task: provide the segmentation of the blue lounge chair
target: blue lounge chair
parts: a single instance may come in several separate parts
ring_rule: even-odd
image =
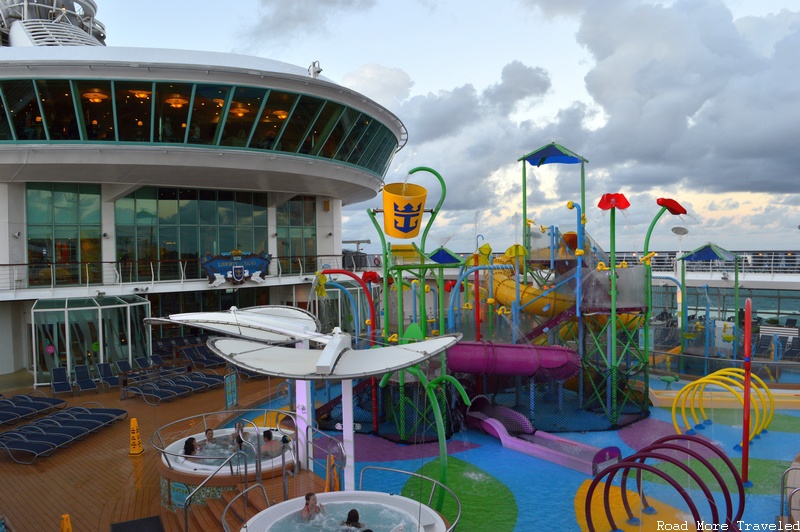
[[[221,359],[215,355],[211,352],[207,345],[200,345],[195,347],[195,351],[208,368],[224,367],[226,363]]]
[[[53,395],[60,393],[72,393],[73,391],[72,385],[69,379],[66,368],[62,367],[55,367],[51,369],[51,387]]]
[[[193,345],[192,347],[188,347],[181,350],[180,353],[187,357],[191,362],[194,367],[198,369],[205,369],[207,366],[205,360],[197,353],[196,349]]]
[[[46,456],[51,454],[56,448],[52,445],[39,442],[29,441],[24,438],[18,438],[4,437],[4,435],[0,435],[0,448],[6,451],[11,459],[20,464],[30,464],[41,456]]]
[[[174,398],[178,395],[170,391],[164,390],[152,383],[142,383],[129,386],[125,389],[129,392],[142,397],[146,403],[152,406],[158,405],[163,400],[169,400]]]
[[[101,385],[108,389],[114,387],[119,386],[119,377],[114,374],[110,363],[106,362],[98,363],[96,366],[100,379]]]
[[[20,419],[20,416],[12,412],[0,410],[0,425],[5,424],[9,424],[14,423]]]
[[[17,435],[21,436],[24,440],[44,443],[52,445],[56,448],[61,448],[73,442],[75,438],[69,435],[63,433],[51,432],[44,427],[37,425],[27,424],[7,432],[3,433],[3,436],[13,437]]]
[[[128,411],[124,409],[112,408],[107,408],[100,404],[95,402],[88,402],[72,408],[69,411],[93,414],[100,414],[113,416],[114,420],[120,420],[126,418],[128,415]]]
[[[0,411],[6,412],[10,412],[16,415],[20,418],[24,418],[33,416],[40,413],[36,408],[27,406],[21,406],[17,405],[13,402],[8,399],[0,399]]]
[[[121,378],[123,378],[121,374],[125,374],[124,378],[131,384],[145,380],[150,377],[144,372],[141,372],[133,369],[129,361],[125,360],[118,360],[116,364]]]
[[[55,420],[66,426],[75,426],[84,428],[90,432],[94,432],[102,428],[114,420],[107,416],[98,419],[90,415],[85,415],[78,413],[72,413],[65,411],[59,411],[61,412],[54,413],[44,418]]]
[[[27,425],[40,426],[50,432],[68,435],[74,439],[78,439],[90,433],[90,429],[82,425],[76,424],[72,424],[67,420],[63,421],[46,417],[32,422]]]
[[[48,397],[42,390],[33,390],[32,392],[23,394],[17,394],[10,399],[22,401],[29,399],[38,402],[45,402],[51,405],[53,409],[62,408],[67,404],[66,400],[53,397]]]
[[[0,408],[4,405],[11,405],[26,408],[34,409],[36,414],[46,413],[54,408],[52,404],[48,402],[35,400],[28,396],[22,396],[16,395],[5,399],[0,399]]]
[[[154,366],[153,365],[147,358],[148,357],[141,356],[139,357],[135,357],[134,360],[139,367],[139,369],[148,369]]]
[[[82,392],[88,390],[93,390],[99,393],[99,390],[97,384],[92,377],[90,373],[88,365],[75,365],[73,368],[75,379],[75,383],[81,393]]]
[[[102,412],[101,409],[95,408],[87,408],[83,406],[77,407],[70,407],[60,412],[52,414],[52,416],[58,419],[60,415],[69,416],[75,419],[82,420],[90,420],[97,421],[105,425],[109,425],[116,421],[120,413],[116,411],[112,413],[111,411]],[[128,415],[126,411],[124,415]]]

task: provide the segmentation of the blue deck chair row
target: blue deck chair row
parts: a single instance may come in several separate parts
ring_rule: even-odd
[[[211,353],[207,346],[203,345],[196,346],[189,346],[180,350],[179,353],[189,359],[194,367],[200,369],[208,369],[219,368],[225,366],[225,362]]]
[[[18,394],[7,398],[0,396],[0,425],[14,422],[51,411],[57,408],[63,408],[67,403],[62,399],[48,397],[43,394],[39,395],[36,390],[31,394]]]
[[[122,409],[103,408],[101,404],[94,408],[88,404],[64,409],[0,434],[0,450],[5,450],[12,460],[21,464],[30,464],[39,457],[51,455],[55,451],[87,435],[126,417],[128,413]]]
[[[156,405],[165,400],[169,400],[221,385],[221,377],[217,376],[219,380],[208,374],[201,376],[186,371],[185,367],[166,364],[156,355],[156,360],[149,360],[140,356],[136,360],[139,370],[134,370],[127,361],[118,361],[117,364],[120,371],[129,373],[129,380],[125,390],[134,395],[141,396],[147,404]]]

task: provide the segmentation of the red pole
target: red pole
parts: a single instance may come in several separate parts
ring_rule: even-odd
[[[752,315],[751,300],[749,297],[745,303],[745,314],[743,339],[744,347],[744,380],[743,425],[741,477],[745,486],[749,487],[753,485],[748,479],[748,473],[750,430],[750,402],[751,396],[750,392],[751,372],[751,353],[752,349],[751,334]]]

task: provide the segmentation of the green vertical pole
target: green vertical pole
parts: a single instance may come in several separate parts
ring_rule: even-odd
[[[651,236],[657,222],[666,211],[667,207],[662,207],[652,221],[646,234],[643,251],[646,281],[645,287],[646,305],[644,320],[644,354],[649,360],[650,352],[650,320],[652,313],[652,272],[651,259],[646,257],[649,255],[649,244]]]

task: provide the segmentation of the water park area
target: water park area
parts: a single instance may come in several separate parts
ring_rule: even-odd
[[[252,373],[288,379],[283,409],[297,414],[290,426],[298,433],[297,459],[328,479],[336,471],[338,488],[404,494],[441,514],[449,528],[527,530],[557,524],[568,530],[656,530],[655,524],[707,523],[744,530],[748,522],[790,523],[796,477],[791,465],[798,451],[794,444],[797,395],[796,337],[752,333],[758,325],[749,300],[735,300],[736,320],[712,319],[710,302],[703,315],[690,316],[680,295],[673,313],[654,315],[654,295],[662,308],[666,299],[653,278],[648,240],[663,215],[682,216],[687,212],[675,199],[659,198],[640,259],[632,264],[615,256],[615,213],[630,206],[623,193],[604,194],[595,207],[607,211],[611,237],[608,252],[587,233],[583,190],[564,208],[574,211],[575,225],[565,229],[536,225],[522,205],[524,223],[520,242],[497,254],[486,242],[467,255],[427,246],[427,235],[446,198],[445,179],[429,167],[411,169],[406,182],[385,184],[383,209],[368,210],[383,250],[366,272],[323,266],[314,278],[307,312],[265,307],[214,313],[176,314],[158,320],[226,336],[209,340],[208,347],[230,365]],[[524,188],[529,165],[576,164],[584,176],[585,159],[554,143],[521,157]],[[387,485],[363,480],[358,476],[372,466],[413,473],[426,479],[426,489],[413,488],[416,477]],[[681,264],[712,260],[737,260],[733,254],[710,244],[678,257]],[[426,189],[412,182],[419,171],[433,175],[442,187],[434,208],[425,209]],[[342,445],[327,454],[308,447],[322,431]],[[270,507],[270,515],[297,513],[298,500]],[[464,491],[469,484],[481,486],[476,494],[494,501],[480,504]],[[444,489],[452,490],[457,503],[441,501]],[[545,490],[534,479],[559,479]],[[686,281],[683,265],[681,279],[672,279],[680,292]],[[496,508],[488,521],[480,517],[483,508]]]

